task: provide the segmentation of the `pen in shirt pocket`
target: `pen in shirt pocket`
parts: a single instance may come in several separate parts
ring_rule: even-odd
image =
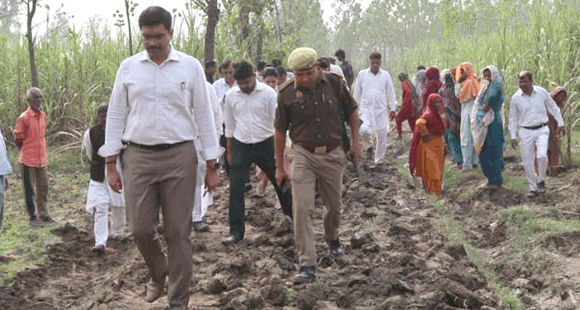
[[[182,91],[185,90],[185,82],[181,82],[180,85],[181,85],[181,89]]]

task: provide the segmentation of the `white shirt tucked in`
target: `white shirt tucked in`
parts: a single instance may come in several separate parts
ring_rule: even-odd
[[[210,103],[204,70],[198,60],[171,48],[168,57],[160,66],[153,62],[145,50],[124,60],[119,68],[111,96],[107,117],[105,145],[99,150],[99,154],[104,157],[119,154],[122,148],[122,140],[145,145],[172,144],[200,138],[206,159],[216,159],[219,155],[219,148],[212,109]]]
[[[261,142],[273,136],[274,134],[274,122],[277,103],[277,93],[269,86],[261,82],[256,81],[255,89],[249,94],[244,93],[238,86],[231,89],[227,94],[225,98],[224,114],[225,126],[225,134],[226,138],[234,138],[239,141],[246,144],[253,144]]]
[[[552,114],[557,122],[559,127],[563,126],[563,120],[560,109],[551,97],[546,89],[538,86],[534,86],[531,96],[526,95],[521,89],[514,94],[511,99],[509,121],[509,129],[512,141],[516,139],[519,127],[532,127],[548,123],[548,111]]]
[[[380,69],[377,74],[372,73],[370,68],[360,71],[358,75],[354,92],[354,97],[359,104],[359,108],[361,119],[369,125],[372,130],[380,130],[387,127],[389,119],[387,102],[390,104],[390,111],[396,111],[397,105],[396,96],[392,80],[390,75],[386,70]]]

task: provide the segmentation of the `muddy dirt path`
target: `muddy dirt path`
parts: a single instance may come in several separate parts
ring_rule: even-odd
[[[253,189],[247,196],[247,231],[245,241],[236,246],[224,247],[220,241],[227,236],[227,192],[224,186],[216,193],[216,203],[205,218],[211,226],[211,233],[191,233],[195,250],[190,305],[190,309],[480,309],[503,308],[483,274],[469,258],[463,245],[454,242],[438,228],[438,211],[428,202],[423,193],[398,172],[395,166],[396,157],[405,151],[401,148],[390,152],[382,165],[366,167],[357,181],[349,170],[345,175],[343,221],[340,238],[346,247],[346,255],[339,261],[328,256],[328,249],[323,241],[322,219],[323,207],[318,203],[313,216],[318,256],[318,278],[315,283],[297,286],[292,285],[292,279],[298,267],[291,226],[276,206],[274,190],[269,184],[267,197],[255,197]],[[123,242],[110,241],[106,256],[95,256],[90,250],[93,243],[91,219],[79,212],[71,212],[70,221],[53,231],[63,241],[47,247],[45,254],[51,263],[49,267],[25,271],[15,276],[12,287],[0,288],[0,309],[165,309],[166,295],[151,305],[143,301],[148,274],[142,259],[130,239]],[[482,240],[481,248],[493,248],[501,243],[501,232],[484,232],[485,225],[472,240]],[[478,219],[474,218],[469,225],[477,225]],[[458,213],[457,217],[464,219],[467,215]],[[478,216],[472,212],[467,216]]]

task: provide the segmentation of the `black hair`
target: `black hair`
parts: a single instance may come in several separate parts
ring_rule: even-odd
[[[330,63],[327,57],[322,57],[318,59],[317,62],[320,68],[325,70],[330,68]]]
[[[419,65],[417,68],[417,71],[424,70],[427,68],[423,65]]]
[[[97,107],[97,115],[104,113],[107,113],[108,109],[108,104],[103,103],[101,104]]]
[[[254,67],[249,62],[243,61],[239,63],[238,62],[234,72],[234,79],[237,80],[244,80],[250,77],[254,74]]]
[[[408,80],[408,76],[407,73],[403,72],[401,72],[398,76],[398,78],[401,82],[404,81]]]
[[[275,68],[282,65],[282,62],[278,59],[272,59],[272,63],[271,61],[273,67],[275,67]]]
[[[278,73],[279,78],[281,76],[287,75],[286,69],[283,66],[279,65],[281,66],[277,66],[276,69]]]
[[[530,71],[522,71],[519,75],[518,77],[521,78],[526,77],[531,80],[533,80],[533,73]]]
[[[267,63],[263,61],[259,61],[257,64],[257,70],[261,70],[265,68],[267,64],[265,64]]]
[[[144,26],[151,26],[162,25],[168,30],[172,30],[172,17],[170,13],[162,7],[158,6],[150,6],[141,13],[138,20],[140,29]]]
[[[208,61],[205,64],[205,69],[208,69],[209,68],[217,65],[216,61],[212,60]]]
[[[229,68],[232,64],[232,60],[225,60],[219,67],[219,71],[221,74],[222,70]]]
[[[266,67],[263,74],[263,79],[264,79],[270,76],[273,76],[277,78],[279,77],[278,72],[276,69],[277,68],[270,67]]]
[[[337,52],[336,50],[335,56],[337,57],[341,57],[346,58],[346,55],[344,50],[340,49]]]

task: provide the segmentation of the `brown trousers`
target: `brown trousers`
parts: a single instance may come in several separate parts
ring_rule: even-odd
[[[294,143],[289,155],[292,172],[292,187],[295,242],[298,249],[300,266],[315,266],[317,261],[315,242],[313,235],[312,214],[315,198],[315,185],[318,178],[321,190],[322,200],[326,208],[324,219],[324,237],[329,240],[336,240],[338,236],[338,230],[340,225],[342,204],[341,199],[342,193],[341,189],[343,172],[347,161],[345,153],[340,147],[326,154],[314,154]]]
[[[48,191],[48,179],[46,169],[46,167],[32,167],[21,164],[22,170],[25,200],[28,212],[31,220],[37,217],[35,210],[40,218],[50,216],[46,207]],[[35,209],[34,198],[36,198],[36,207]]]
[[[178,145],[166,150],[147,150],[132,146],[127,147],[122,157],[124,179],[126,206],[127,215],[135,242],[147,265],[153,282],[160,283],[164,281],[166,274],[169,278],[168,291],[168,297],[170,309],[186,310],[189,300],[189,290],[191,282],[193,249],[190,238],[193,204],[194,203],[197,167],[197,155],[193,141]],[[168,253],[167,258],[163,252],[160,242],[155,237],[155,229],[158,222],[160,206],[164,221],[164,236],[167,243]]]

